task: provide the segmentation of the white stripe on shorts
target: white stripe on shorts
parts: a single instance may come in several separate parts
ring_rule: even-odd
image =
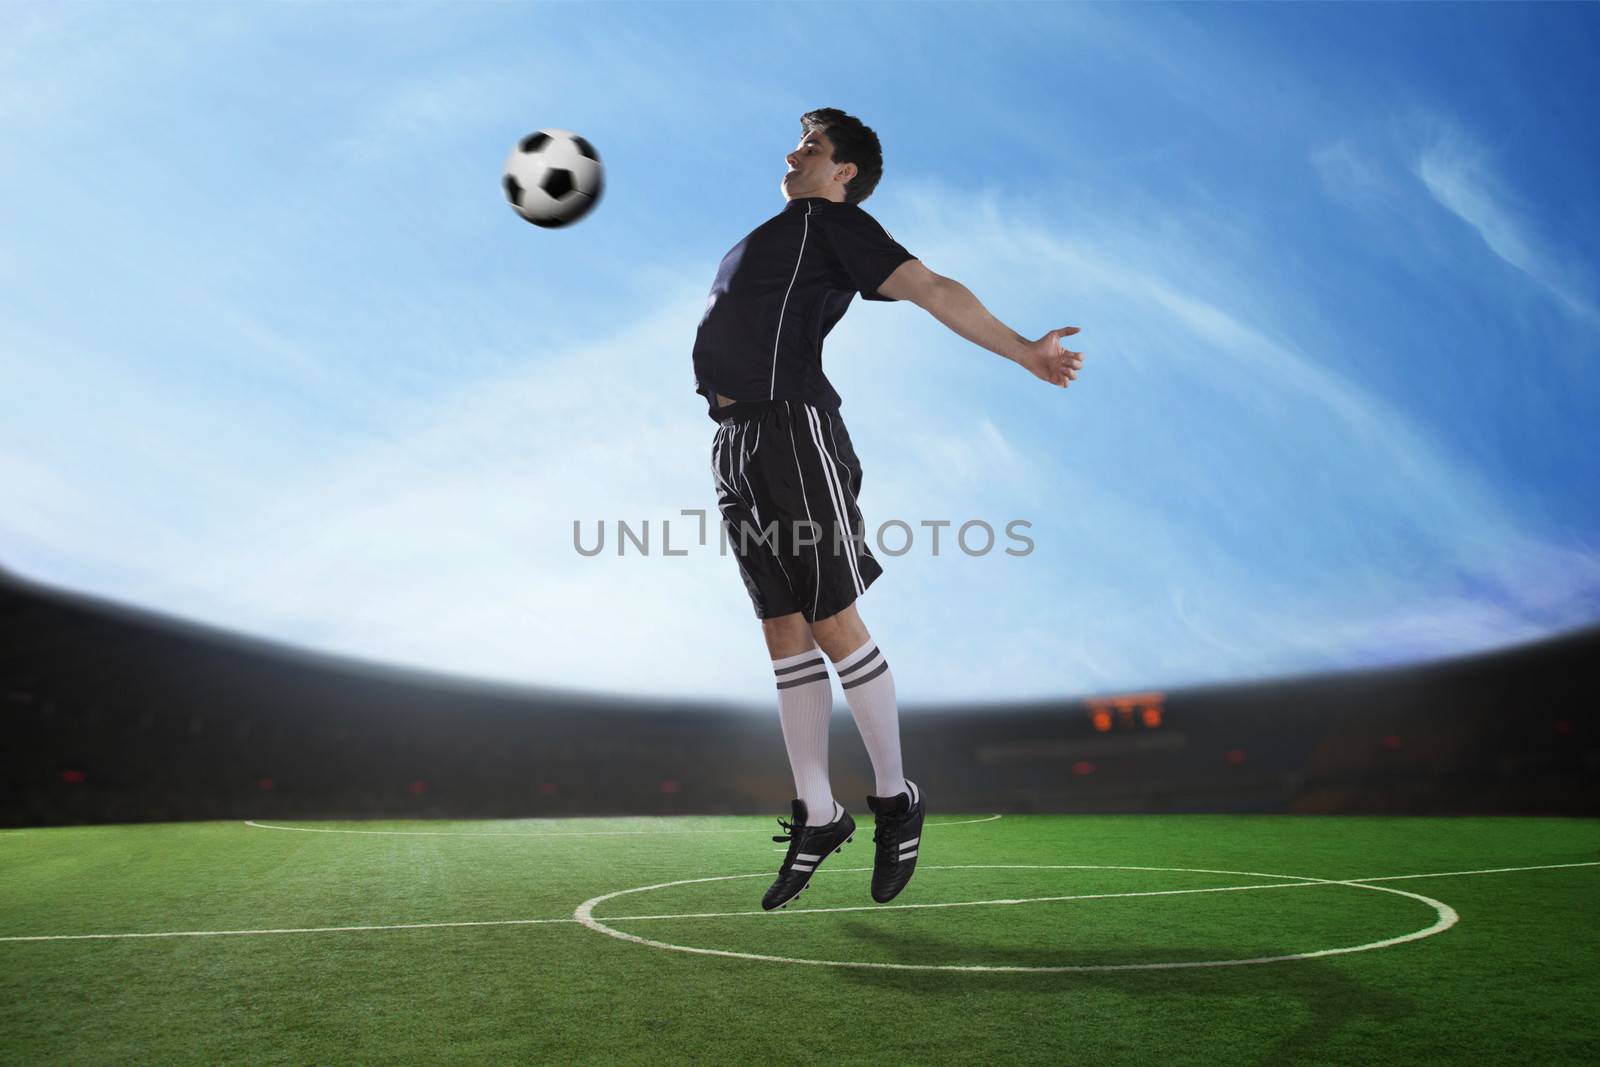
[[[817,450],[832,504],[840,526],[844,532],[845,556],[858,596],[865,593],[865,586],[862,581],[856,559],[854,531],[849,519],[848,509],[844,505],[845,492],[839,482],[838,474],[821,438],[820,419],[814,407],[806,403],[804,407],[813,442]]]
[[[785,400],[786,410],[789,414],[789,432],[791,439],[791,445],[800,485],[800,493],[808,524],[814,523],[809,510],[809,503],[805,495],[804,481],[798,454],[798,448],[793,432],[792,403]],[[816,609],[820,596],[820,551],[814,544],[814,571],[815,577],[812,616],[814,622]]]

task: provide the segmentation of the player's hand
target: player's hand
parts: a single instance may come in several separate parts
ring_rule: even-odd
[[[1078,333],[1080,328],[1069,326],[1053,330],[1030,344],[1024,354],[1022,364],[1036,377],[1064,388],[1075,378],[1083,363],[1083,353],[1065,349],[1058,343],[1061,338]]]

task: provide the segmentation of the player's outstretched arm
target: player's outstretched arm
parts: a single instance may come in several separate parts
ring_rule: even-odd
[[[1080,332],[1076,326],[1061,327],[1032,342],[996,319],[969,289],[958,281],[929,271],[917,260],[910,260],[895,270],[879,289],[879,293],[899,299],[908,299],[922,307],[959,336],[1019,364],[1040,379],[1065,388],[1081,369],[1084,354],[1062,348],[1059,339]]]

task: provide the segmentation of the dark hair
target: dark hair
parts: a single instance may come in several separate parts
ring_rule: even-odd
[[[858,173],[845,185],[845,203],[859,204],[870,196],[882,175],[883,166],[880,142],[874,131],[859,120],[836,108],[820,108],[808,112],[800,118],[803,134],[821,130],[833,145],[833,161],[836,165],[855,164]]]

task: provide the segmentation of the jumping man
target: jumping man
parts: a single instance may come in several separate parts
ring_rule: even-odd
[[[1058,340],[1079,331],[1065,326],[1031,342],[996,320],[964,285],[930,271],[860,207],[883,173],[880,143],[873,130],[836,108],[823,108],[803,115],[801,143],[787,157],[788,170],[780,183],[786,206],[733,247],[720,263],[692,351],[697,388],[717,425],[711,464],[727,536],[763,631],[774,671],[781,726],[798,796],[792,803],[792,821],[778,820],[790,847],[761,905],[768,910],[785,906],[803,890],[820,864],[852,838],[856,822],[831,793],[827,743],[834,696],[824,656],[832,662],[873,766],[876,792],[866,798],[876,822],[872,898],[887,903],[903,889],[915,870],[926,807],[923,790],[903,775],[894,680],[888,662],[860,619],[854,603],[882,572],[867,546],[857,500],[863,473],[821,362],[822,342],[858,292],[867,300],[913,302],[965,339],[1019,364],[1036,377],[1065,389],[1082,366],[1082,353],[1064,350]]]

